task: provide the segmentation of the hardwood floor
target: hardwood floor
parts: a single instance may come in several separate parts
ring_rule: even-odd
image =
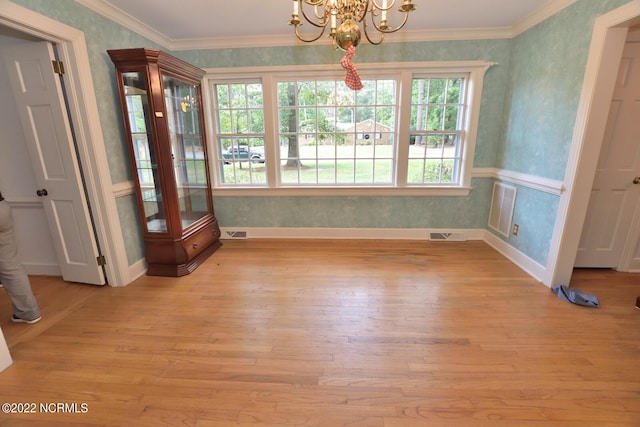
[[[571,286],[599,296],[601,309],[587,308],[565,303],[483,242],[230,240],[190,276],[179,278],[143,277],[123,289],[65,283],[58,278],[32,277],[44,319],[36,325],[11,324],[9,299],[0,291],[0,323],[15,363],[0,375],[1,403],[35,403],[34,413],[0,414],[0,426],[95,426],[370,426],[375,427],[440,426],[640,426],[640,311],[634,308],[636,296],[640,295],[640,276],[604,270],[576,270]]]

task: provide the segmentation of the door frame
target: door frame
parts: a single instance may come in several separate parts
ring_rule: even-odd
[[[640,0],[635,0],[599,17],[595,21],[585,74],[564,181],[566,190],[561,196],[548,258],[544,283],[548,286],[566,285],[570,283],[597,166],[608,116],[610,103],[627,34],[628,28],[640,22]]]
[[[575,266],[590,268],[610,268],[619,271],[629,271],[629,266],[639,237],[637,225],[640,196],[637,186],[632,185],[632,181],[638,173],[628,169],[628,161],[634,160],[640,167],[640,157],[636,160],[627,157],[634,154],[623,150],[620,140],[626,134],[631,137],[633,133],[626,130],[626,126],[634,126],[636,118],[628,116],[629,109],[635,108],[631,101],[624,100],[631,90],[636,90],[636,100],[640,95],[640,73],[637,62],[623,73],[623,64],[629,62],[623,58],[620,64],[613,97],[609,105],[609,112],[603,144],[599,157],[597,170],[588,207]],[[632,56],[640,61],[640,41],[630,42],[631,31],[626,36],[622,54],[626,58]],[[609,199],[613,192],[624,193],[616,206],[613,199]],[[628,153],[624,159],[619,157],[614,160],[607,152]],[[627,74],[626,82],[618,81]],[[632,143],[637,145],[637,141],[633,139]],[[605,158],[610,160],[603,163]],[[613,107],[618,103],[618,108]]]
[[[65,91],[67,95],[70,119],[77,137],[77,151],[83,174],[86,193],[91,207],[97,239],[102,253],[106,259],[105,272],[109,286],[124,286],[133,280],[129,267],[109,168],[104,159],[108,159],[105,147],[85,37],[83,32],[12,3],[7,0],[0,0],[0,24],[56,44],[60,58],[65,64]]]

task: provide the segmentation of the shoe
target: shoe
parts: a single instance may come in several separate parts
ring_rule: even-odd
[[[18,323],[23,323],[32,324],[36,323],[41,320],[41,317],[38,317],[34,319],[30,320],[23,319],[18,317],[14,314],[13,314],[11,318],[12,321]]]

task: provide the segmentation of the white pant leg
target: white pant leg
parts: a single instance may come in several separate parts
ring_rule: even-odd
[[[10,207],[6,201],[0,201],[0,279],[12,302],[15,316],[25,320],[32,320],[40,317],[40,313],[38,305],[30,285],[29,279],[18,257],[17,248],[14,233]]]

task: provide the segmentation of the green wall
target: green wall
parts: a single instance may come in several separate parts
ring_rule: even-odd
[[[374,228],[445,228],[478,229],[485,228],[488,220],[487,200],[491,195],[493,181],[486,179],[473,179],[472,184],[473,189],[468,197],[269,197],[221,197],[216,199],[216,214],[222,226],[279,227]]]

